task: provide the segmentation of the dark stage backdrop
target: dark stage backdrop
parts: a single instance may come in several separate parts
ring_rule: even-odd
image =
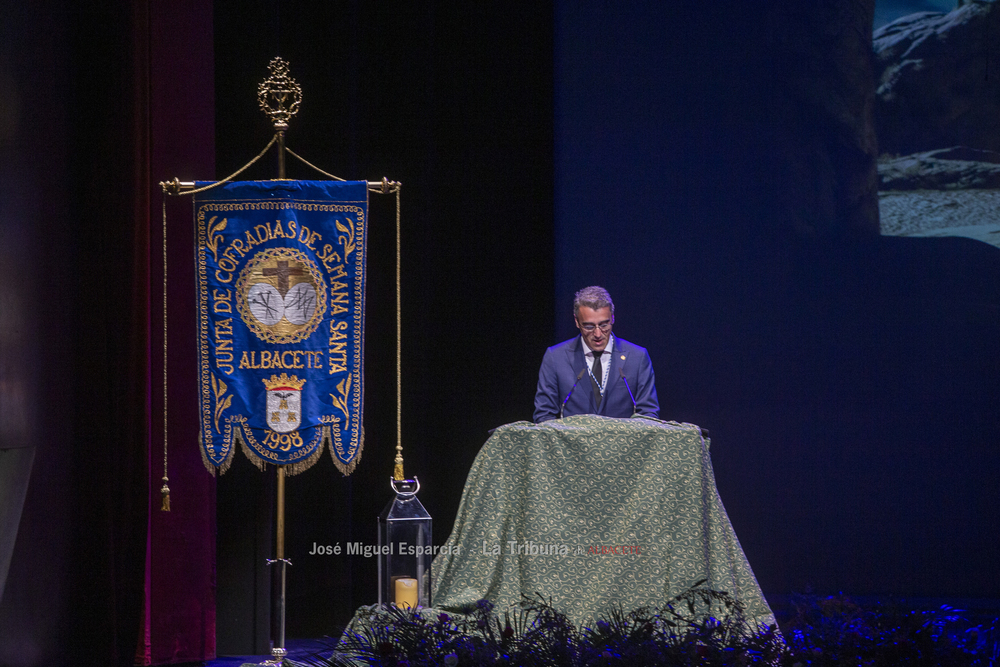
[[[145,604],[170,577],[207,595],[192,605],[210,625],[211,583],[170,573],[187,551],[149,551],[156,530],[175,520],[155,514],[156,381],[155,217],[152,183],[164,177],[223,177],[255,155],[272,133],[256,105],[256,87],[275,54],[288,59],[306,97],[287,137],[291,148],[343,178],[395,179],[403,183],[404,443],[408,473],[419,475],[440,543],[450,531],[466,474],[490,427],[529,417],[542,350],[572,333],[568,302],[574,289],[595,282],[610,288],[619,305],[617,332],[651,349],[665,416],[711,428],[718,487],[751,562],[767,594],[800,591],[1000,598],[997,576],[1000,368],[1000,262],[997,249],[961,239],[878,238],[868,52],[872,2],[660,3],[613,13],[601,3],[483,3],[214,2],[215,175],[204,153],[184,166],[181,145],[160,153],[175,127],[193,125],[204,141],[210,82],[163,96],[149,64],[206,55],[207,16],[171,43],[150,29],[151,4],[116,2],[26,2],[5,14],[0,49],[3,267],[3,447],[35,443],[32,471],[0,609],[0,662],[132,664],[142,629],[170,638],[176,620]],[[308,555],[313,543],[374,542],[376,516],[387,501],[395,440],[393,201],[372,195],[367,334],[366,449],[356,474],[343,479],[328,459],[288,483],[289,636],[327,635],[375,595],[375,563],[371,559]],[[267,647],[267,592],[263,558],[272,553],[272,481],[240,457],[218,483],[218,649],[230,653]],[[212,496],[196,461],[186,480],[176,478],[174,503]],[[210,574],[205,515],[199,516],[201,577]],[[273,160],[246,177],[272,178]],[[184,323],[183,299],[172,303],[174,322]],[[185,240],[171,238],[172,258],[184,254]],[[314,177],[307,167],[291,166],[290,177]],[[178,417],[192,405],[171,394]],[[183,343],[170,363],[184,364]]]
[[[790,12],[783,2],[750,7],[647,4],[640,12],[614,12],[601,3],[567,3],[514,15],[505,6],[392,8],[319,6],[309,3],[216,4],[218,177],[240,166],[271,133],[253,105],[253,89],[274,54],[287,58],[307,97],[287,139],[294,150],[344,178],[393,178],[403,181],[404,429],[408,471],[421,477],[438,542],[449,533],[464,476],[489,427],[529,416],[537,368],[544,348],[573,334],[568,303],[575,288],[604,283],[618,299],[618,333],[649,348],[658,372],[663,416],[709,427],[719,485],[733,522],[766,593],[805,591],[1000,598],[996,573],[997,423],[1000,262],[994,249],[960,240],[925,241],[878,238],[870,53],[871,3],[824,2]],[[328,460],[289,483],[290,634],[319,635],[374,598],[374,561],[307,555],[312,545],[374,540],[374,517],[386,501],[394,438],[391,202],[372,195],[371,257],[369,300],[366,454],[351,479],[339,478]],[[219,485],[220,650],[224,650],[223,609],[239,609],[223,581],[252,581],[251,539],[236,511],[247,488],[258,494],[257,513],[269,513],[268,479],[240,460]],[[221,560],[238,551],[245,561],[226,570]],[[313,177],[306,167],[294,167],[292,177]],[[263,166],[253,177],[272,177],[273,166]]]
[[[402,182],[403,443],[407,474],[420,477],[422,501],[434,518],[434,541],[443,544],[451,529],[465,477],[480,446],[497,425],[531,417],[538,362],[552,331],[552,10],[543,3],[513,10],[505,3],[399,3],[239,2],[218,0],[215,5],[217,175],[221,178],[244,164],[264,146],[273,132],[256,103],[256,88],[273,56],[283,56],[303,90],[303,103],[287,135],[288,147],[320,167],[343,178]],[[366,330],[365,449],[356,472],[346,479],[336,471],[327,453],[317,466],[287,481],[287,552],[294,565],[289,571],[288,636],[323,636],[347,621],[357,606],[376,601],[376,561],[355,556],[309,556],[313,543],[376,542],[376,517],[390,499],[389,481],[395,449],[395,264],[394,199],[373,193],[371,199]],[[253,550],[268,552],[274,534],[251,535],[247,506],[262,516],[271,514],[270,475],[257,472],[240,453],[231,470],[218,480],[219,653],[266,645],[266,624],[261,621],[265,577]],[[325,178],[291,159],[288,166],[290,178]],[[270,158],[246,177],[273,178],[277,171]]]
[[[643,11],[623,12],[603,2],[557,2],[555,53],[555,313],[558,341],[573,333],[569,304],[574,289],[593,283],[605,285],[617,301],[616,332],[648,348],[656,370],[662,417],[700,424],[711,431],[714,466],[722,499],[765,593],[815,592],[940,597],[1000,598],[998,530],[1000,526],[1000,249],[965,239],[911,239],[878,237],[871,128],[870,2],[762,3],[645,3]],[[603,239],[599,260],[585,239]]]
[[[72,631],[67,619],[72,583],[69,571],[76,545],[73,540],[74,523],[66,509],[72,504],[73,360],[73,321],[61,315],[71,307],[74,295],[65,287],[72,273],[72,213],[68,164],[71,155],[72,113],[65,103],[71,57],[66,44],[69,28],[57,2],[40,2],[32,7],[11,5],[0,25],[0,379],[0,494],[1,566],[0,580],[6,579],[0,599],[0,665],[22,656],[36,665],[53,659]],[[33,466],[10,470],[11,458],[33,451]],[[11,493],[11,481],[28,477],[23,509],[19,497]],[[44,419],[45,413],[61,415],[62,419]],[[45,24],[46,30],[31,30]]]

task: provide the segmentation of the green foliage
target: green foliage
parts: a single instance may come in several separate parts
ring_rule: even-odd
[[[946,605],[934,610],[914,610],[898,602],[862,607],[843,595],[830,597],[800,596],[793,599],[793,615],[783,626],[792,664],[813,667],[881,667],[992,666],[1000,664],[1000,647],[995,620],[992,625],[972,624],[957,610]]]
[[[404,610],[392,606],[367,608],[332,649],[332,656],[312,660],[307,664],[324,667],[357,666],[386,667],[465,666],[582,667],[668,665],[730,666],[769,665],[777,667],[883,667],[937,665],[990,666],[999,664],[996,626],[973,626],[956,610],[946,607],[931,611],[916,611],[892,604],[866,610],[844,597],[799,597],[794,600],[793,613],[780,632],[776,627],[760,627],[746,618],[742,604],[725,592],[705,588],[703,580],[660,608],[646,607],[627,612],[619,608],[589,627],[578,628],[541,596],[523,599],[520,609],[497,612],[491,602],[483,599],[453,615],[430,609]]]

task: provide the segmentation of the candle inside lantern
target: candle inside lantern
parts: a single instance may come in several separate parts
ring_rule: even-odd
[[[395,579],[395,605],[402,608],[412,608],[417,606],[418,593],[417,586],[417,579],[402,577]]]

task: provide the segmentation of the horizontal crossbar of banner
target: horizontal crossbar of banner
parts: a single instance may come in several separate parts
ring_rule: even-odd
[[[399,182],[384,179],[380,181],[367,181],[368,191],[375,192],[386,194],[393,192],[400,186]],[[175,179],[166,183],[171,192],[176,193],[187,191],[194,189],[196,185],[194,181],[187,182]]]

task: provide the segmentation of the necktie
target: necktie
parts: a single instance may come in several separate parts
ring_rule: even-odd
[[[595,402],[598,408],[600,407],[602,397],[599,383],[603,378],[603,370],[601,360],[603,351],[593,351],[594,361],[592,369],[592,380]]]

